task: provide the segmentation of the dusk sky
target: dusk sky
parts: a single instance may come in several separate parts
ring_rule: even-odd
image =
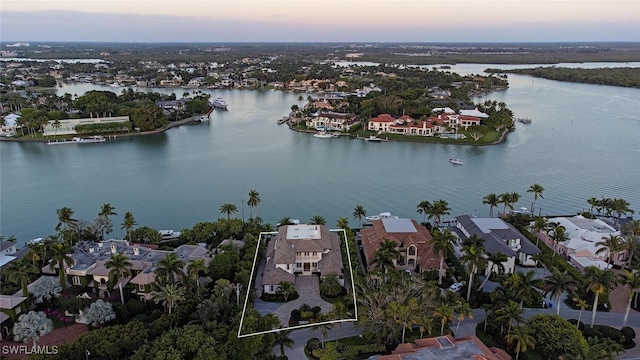
[[[634,0],[373,0],[252,0],[2,0],[0,7],[0,41],[190,42],[549,42],[572,41],[640,41],[640,0]]]

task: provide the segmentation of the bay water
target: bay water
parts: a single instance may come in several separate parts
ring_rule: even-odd
[[[120,238],[125,234],[121,227],[123,213],[131,211],[140,226],[179,230],[203,221],[213,221],[227,216],[218,209],[225,203],[235,204],[239,211],[234,216],[246,219],[255,215],[274,225],[284,216],[306,222],[315,215],[325,216],[328,225],[334,226],[339,217],[347,217],[353,227],[359,224],[351,215],[356,205],[362,205],[369,215],[385,212],[422,221],[423,216],[416,212],[417,203],[445,199],[452,209],[450,217],[467,213],[488,217],[489,209],[481,200],[488,193],[518,192],[522,196],[516,207],[530,207],[534,196],[526,191],[534,182],[544,186],[543,198],[536,201],[536,212],[545,215],[570,214],[589,209],[589,197],[625,198],[637,214],[640,209],[640,89],[561,82],[509,74],[510,89],[475,98],[475,102],[494,100],[505,103],[517,116],[533,119],[530,125],[518,123],[504,143],[490,146],[466,146],[393,141],[377,143],[345,138],[321,139],[277,125],[277,120],[288,113],[300,94],[274,91],[224,90],[204,90],[214,96],[221,95],[229,102],[229,111],[213,111],[209,123],[180,126],[157,135],[127,138],[96,144],[74,144],[51,146],[41,143],[0,142],[0,236],[15,235],[19,243],[52,234],[57,223],[56,209],[66,206],[74,210],[74,218],[92,221],[104,202],[116,207],[113,236]],[[58,93],[82,94],[93,88],[119,93],[123,89],[87,84],[63,84]],[[452,66],[452,72],[480,74],[487,67],[509,67],[505,65],[462,64]],[[251,210],[246,204],[251,188],[260,192],[261,205]],[[150,91],[174,92],[179,98],[188,89],[146,89]],[[453,157],[461,158],[465,165],[453,165],[447,161]]]

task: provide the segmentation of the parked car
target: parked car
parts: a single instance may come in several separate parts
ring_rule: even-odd
[[[453,284],[449,287],[449,291],[457,292],[458,291],[461,289],[462,289],[463,285],[462,283],[458,283],[458,282]]]

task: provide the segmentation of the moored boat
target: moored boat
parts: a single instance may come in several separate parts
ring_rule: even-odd
[[[96,143],[105,142],[106,140],[107,139],[103,136],[97,135],[96,136],[92,136],[85,138],[78,137],[74,137],[70,140],[66,139],[61,141],[50,141],[46,144],[50,145],[67,144],[88,143]]]
[[[319,138],[330,138],[334,137],[334,135],[325,131],[321,131],[319,132],[314,134],[313,136]]]
[[[220,95],[213,100],[212,105],[215,108],[220,109],[227,110],[228,106],[228,104]]]

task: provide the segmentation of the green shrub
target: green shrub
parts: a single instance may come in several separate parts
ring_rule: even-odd
[[[624,340],[622,333],[618,330],[612,327],[605,325],[603,325],[598,328],[598,330],[602,337],[611,339],[613,341],[617,343],[622,343],[621,340]]]
[[[623,327],[620,331],[621,333],[624,337],[626,342],[632,342],[634,338],[635,340],[636,334],[633,328],[629,327]]]
[[[321,347],[321,343],[319,339],[317,338],[310,338],[307,342],[305,347],[308,352],[312,352],[312,351]]]
[[[133,299],[128,300],[126,304],[126,307],[129,312],[132,316],[135,316],[141,314],[145,311],[145,306],[140,300],[131,298]]]

